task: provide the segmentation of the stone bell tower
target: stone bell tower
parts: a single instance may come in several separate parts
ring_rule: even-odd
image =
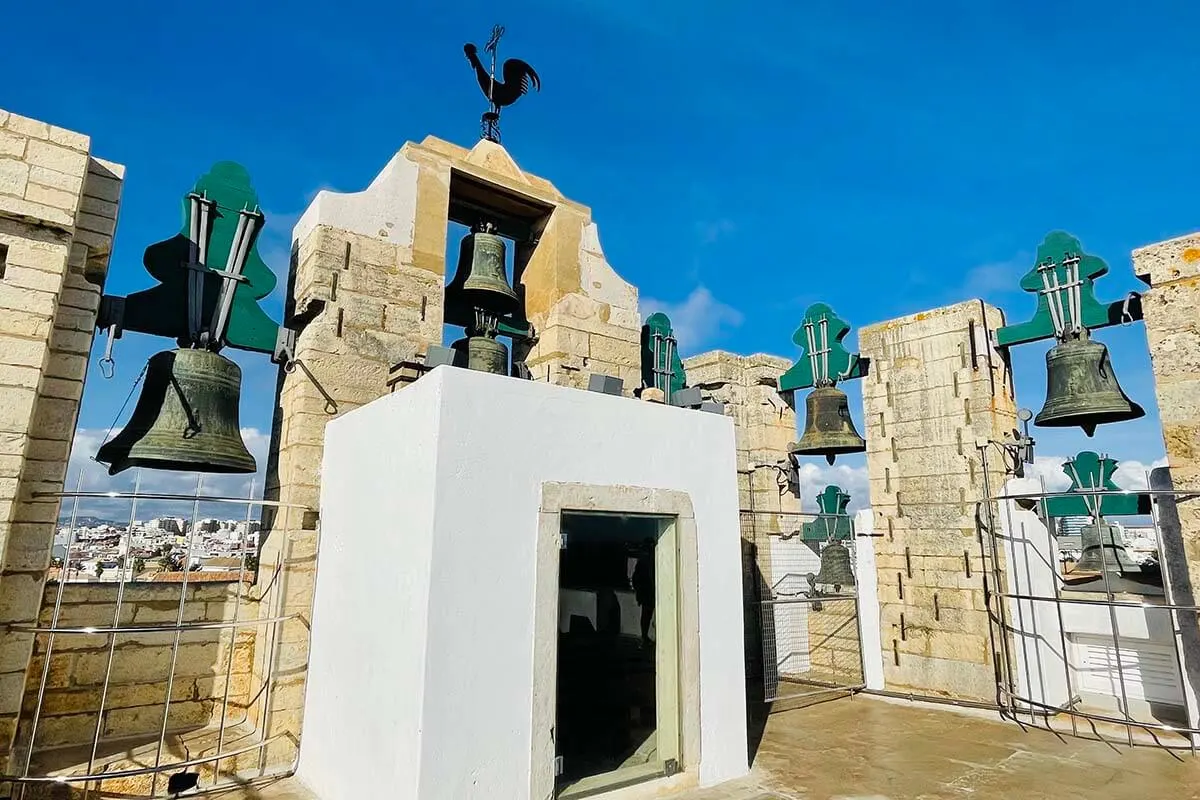
[[[512,358],[531,379],[584,388],[591,372],[622,378],[627,391],[639,383],[640,365],[637,291],[607,264],[589,208],[565,198],[549,181],[523,171],[501,145],[482,139],[470,150],[429,136],[422,143],[406,143],[364,191],[353,193],[320,192],[294,229],[286,324],[297,332],[294,353],[298,368],[280,373],[267,486],[267,498],[316,510],[319,504],[325,426],[330,420],[381,396],[406,384],[392,377],[395,364],[421,364],[430,347],[444,344],[444,288],[455,273],[446,253],[458,254],[458,242],[447,241],[450,223],[470,225],[482,214],[493,220],[514,256],[509,276],[533,335],[513,337]],[[316,544],[303,530],[317,526],[315,513],[284,509],[279,514],[304,514],[304,520],[266,520],[267,535],[260,563],[282,563],[287,576],[263,605],[263,614],[309,614],[316,564]],[[307,655],[307,619],[286,622],[274,662],[257,666],[278,676],[268,734],[299,731]],[[371,554],[363,553],[365,571]]]

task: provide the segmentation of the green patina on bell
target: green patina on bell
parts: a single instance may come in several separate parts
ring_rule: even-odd
[[[455,353],[454,365],[470,369],[504,375],[509,375],[509,352],[506,345],[496,339],[485,336],[472,336],[458,340],[451,345]]]
[[[245,446],[240,434],[239,413],[241,370],[232,360],[208,350],[197,348],[159,352],[149,360],[141,394],[129,422],[119,434],[100,448],[95,459],[110,465],[109,474],[116,474],[132,467],[213,473],[254,473],[257,463]]]
[[[1081,427],[1089,437],[1093,435],[1096,425],[1135,419],[1144,416],[1144,410],[1125,395],[1111,368],[1108,351],[1104,344],[1090,340],[1086,330],[1082,330],[1076,335],[1068,336],[1051,348],[1046,357],[1047,371],[1047,398],[1043,407],[1034,420],[1034,424],[1041,427]]]
[[[804,432],[799,442],[791,444],[790,451],[799,455],[825,455],[828,462],[832,464],[836,455],[862,452],[866,449],[864,440],[857,432],[850,414],[847,396],[834,386],[818,386],[809,393],[806,400],[806,420]]]
[[[520,304],[519,298],[508,282],[506,267],[506,243],[502,237],[486,230],[478,230],[469,234],[461,241],[459,259],[454,277],[446,287],[446,323],[468,327],[474,323],[474,309],[481,308],[494,312],[498,316],[504,316],[517,310]]]

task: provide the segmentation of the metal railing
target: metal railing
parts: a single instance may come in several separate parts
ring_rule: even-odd
[[[1185,721],[1195,718],[1195,709],[1188,709],[1188,677],[1181,637],[1196,634],[1198,605],[1180,600],[1192,598],[1186,575],[1172,573],[1172,563],[1186,570],[1186,564],[1168,559],[1167,547],[1171,536],[1178,538],[1178,522],[1173,512],[1174,500],[1197,497],[1197,493],[1167,489],[1047,491],[1043,481],[1039,491],[999,493],[980,503],[977,516],[985,574],[988,611],[998,649],[996,663],[997,702],[1002,716],[1019,724],[1129,746],[1149,746],[1195,753],[1200,729]],[[1104,498],[1131,495],[1147,496],[1151,504],[1150,518],[1163,584],[1162,600],[1137,599],[1124,585],[1114,585],[1108,570],[1093,585],[1098,591],[1062,593],[1069,581],[1060,569],[1053,518],[1048,512],[1048,501],[1063,497],[1085,497],[1094,513],[1093,524],[1103,523]],[[1179,705],[1149,700],[1144,689],[1136,699],[1132,690],[1147,664],[1126,657],[1134,651],[1131,638],[1122,635],[1120,618],[1123,610],[1145,610],[1148,629],[1151,612],[1169,621],[1169,662],[1179,683]],[[1111,645],[1113,672],[1106,677],[1117,689],[1110,697],[1081,689],[1080,676],[1087,665],[1081,663],[1078,631],[1068,630],[1064,609],[1102,609],[1103,636]],[[1015,517],[1018,510],[1034,511],[1045,529],[1049,554],[1031,547]],[[1057,679],[1046,666],[1045,652],[1058,659],[1066,701],[1059,704],[1045,702],[1045,686]],[[1050,592],[1028,589],[1034,571],[1040,571],[1040,585],[1053,587]],[[1117,706],[1116,714],[1098,705],[1096,699],[1110,699]],[[1024,569],[1026,589],[1021,590],[1020,579],[1008,572]],[[1038,609],[1049,609],[1049,623],[1038,620]],[[1023,563],[1014,564],[1011,557],[1019,550],[1026,556]],[[1180,714],[1185,722],[1170,721]],[[988,470],[984,448],[984,474]]]
[[[14,774],[0,775],[0,786],[11,785],[14,798],[39,797],[47,785],[71,785],[80,797],[117,790],[122,797],[164,797],[172,775],[197,767],[194,781],[205,793],[293,773],[296,764],[267,768],[265,748],[285,734],[267,735],[281,625],[303,615],[281,612],[282,593],[274,592],[274,610],[267,598],[285,573],[284,556],[253,569],[244,556],[252,518],[263,509],[308,510],[302,506],[254,498],[253,484],[246,498],[203,494],[204,476],[198,476],[192,494],[143,491],[141,470],[134,476],[132,491],[83,491],[82,469],[75,491],[36,494],[34,498],[72,503],[62,572],[48,580],[40,619],[34,624],[9,625],[6,632],[32,635],[40,672],[31,673],[11,763]],[[182,574],[174,582],[135,582],[129,556],[139,507],[149,500],[191,505],[190,522],[187,526]],[[79,715],[96,716],[90,736],[42,743],[38,737],[50,719],[47,702],[64,687],[51,679],[56,655],[78,653],[81,637],[104,637],[104,646],[88,653],[102,655],[105,664],[100,680],[83,687],[99,699],[92,708],[72,709],[76,728]],[[129,503],[129,523],[120,535],[120,552],[126,554],[115,581],[81,583],[67,579],[66,570],[78,537],[81,502],[90,499]],[[245,514],[237,549],[241,556],[235,581],[205,582],[203,573],[189,570],[196,552],[201,509],[211,504],[244,506]],[[181,648],[204,632],[215,633],[215,661],[203,679],[211,679],[212,695],[204,698],[200,708],[210,709],[206,722],[171,725],[172,703],[180,703],[176,691]],[[121,642],[162,651],[166,645],[146,645],[146,638],[159,634],[170,637],[168,666],[163,675],[139,682],[114,680],[114,666]],[[123,706],[157,715],[156,731],[112,725],[110,703],[114,690],[166,682],[161,701]],[[98,614],[84,624],[62,624],[66,595],[88,590]],[[252,653],[242,673],[234,674],[240,631],[255,630]],[[206,585],[233,596],[220,604],[216,620],[203,605],[213,600],[199,591]],[[143,603],[154,603],[167,621],[137,622]],[[258,752],[257,767],[239,771],[237,756]],[[111,590],[111,599],[94,600],[96,586]],[[245,688],[230,698],[238,674],[245,676]],[[286,525],[270,534],[286,536],[302,527]],[[88,602],[75,604],[76,616],[88,610]],[[130,586],[137,586],[142,599],[130,599]],[[276,522],[300,515],[274,514]],[[316,537],[316,530],[302,533]]]

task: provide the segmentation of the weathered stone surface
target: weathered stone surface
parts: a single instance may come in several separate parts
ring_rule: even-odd
[[[871,375],[863,383],[868,463],[876,531],[885,534],[875,540],[887,688],[986,700],[994,697],[995,687],[982,594],[982,567],[975,530],[976,504],[985,499],[982,462],[976,442],[1016,428],[1015,405],[1002,358],[988,348],[981,334],[1004,323],[999,310],[973,301],[861,329],[860,352],[871,359]],[[993,486],[1004,483],[1000,457],[991,461]],[[958,613],[933,615],[934,596],[939,606]],[[972,320],[977,338],[971,341]]]

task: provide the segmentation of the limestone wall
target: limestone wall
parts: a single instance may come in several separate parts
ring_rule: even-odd
[[[855,601],[851,599],[831,599],[820,602],[820,610],[810,607],[807,616],[811,678],[846,685],[856,684],[862,681],[861,650]]]
[[[225,697],[227,667],[230,671],[228,726],[243,721],[252,695],[250,675],[256,628],[246,627],[236,631],[215,629],[182,632],[174,665],[168,726],[169,732],[219,724]],[[37,750],[90,744],[95,731],[109,652],[107,635],[64,634],[55,636],[36,742]],[[119,635],[114,647],[111,678],[104,704],[103,736],[112,739],[126,737],[156,740],[160,730],[171,669],[175,633],[156,632]],[[122,625],[175,624],[179,614],[180,583],[147,583],[126,586],[119,620]],[[111,627],[117,614],[115,585],[69,584],[64,585],[59,627]],[[183,623],[231,621],[234,615],[238,583],[197,583],[187,586]],[[23,706],[21,741],[27,741],[31,719],[37,703],[48,639],[39,635],[30,666]],[[49,583],[39,618],[43,627],[51,625],[58,587]],[[243,599],[239,616],[252,619],[256,610]]]
[[[739,500],[741,509],[759,512],[795,512],[800,510],[800,500],[786,488],[780,471],[771,465],[786,465],[789,444],[797,439],[796,414],[776,391],[779,376],[792,365],[786,358],[762,354],[743,356],[721,351],[713,351],[687,358],[683,361],[690,385],[702,388],[712,399],[725,404],[725,413],[734,420],[739,474]],[[762,517],[756,524],[764,524]]]
[[[977,504],[985,497],[983,464],[976,442],[999,439],[1017,429],[1016,407],[1006,361],[989,345],[988,332],[1004,324],[1002,312],[977,300],[865,327],[859,333],[860,353],[871,360],[870,375],[863,381],[865,428],[875,539],[885,682],[888,689],[994,702],[996,689],[976,516]],[[994,448],[990,458],[992,487],[996,490],[1005,483],[1004,460]]]
[[[33,493],[60,491],[73,436],[102,285],[106,275],[124,173],[122,166],[91,157],[89,137],[0,110],[0,441],[0,624],[32,624],[38,619],[58,508],[57,499],[34,500]],[[8,632],[0,645],[0,763],[6,761],[21,701],[32,642],[30,635]]]

